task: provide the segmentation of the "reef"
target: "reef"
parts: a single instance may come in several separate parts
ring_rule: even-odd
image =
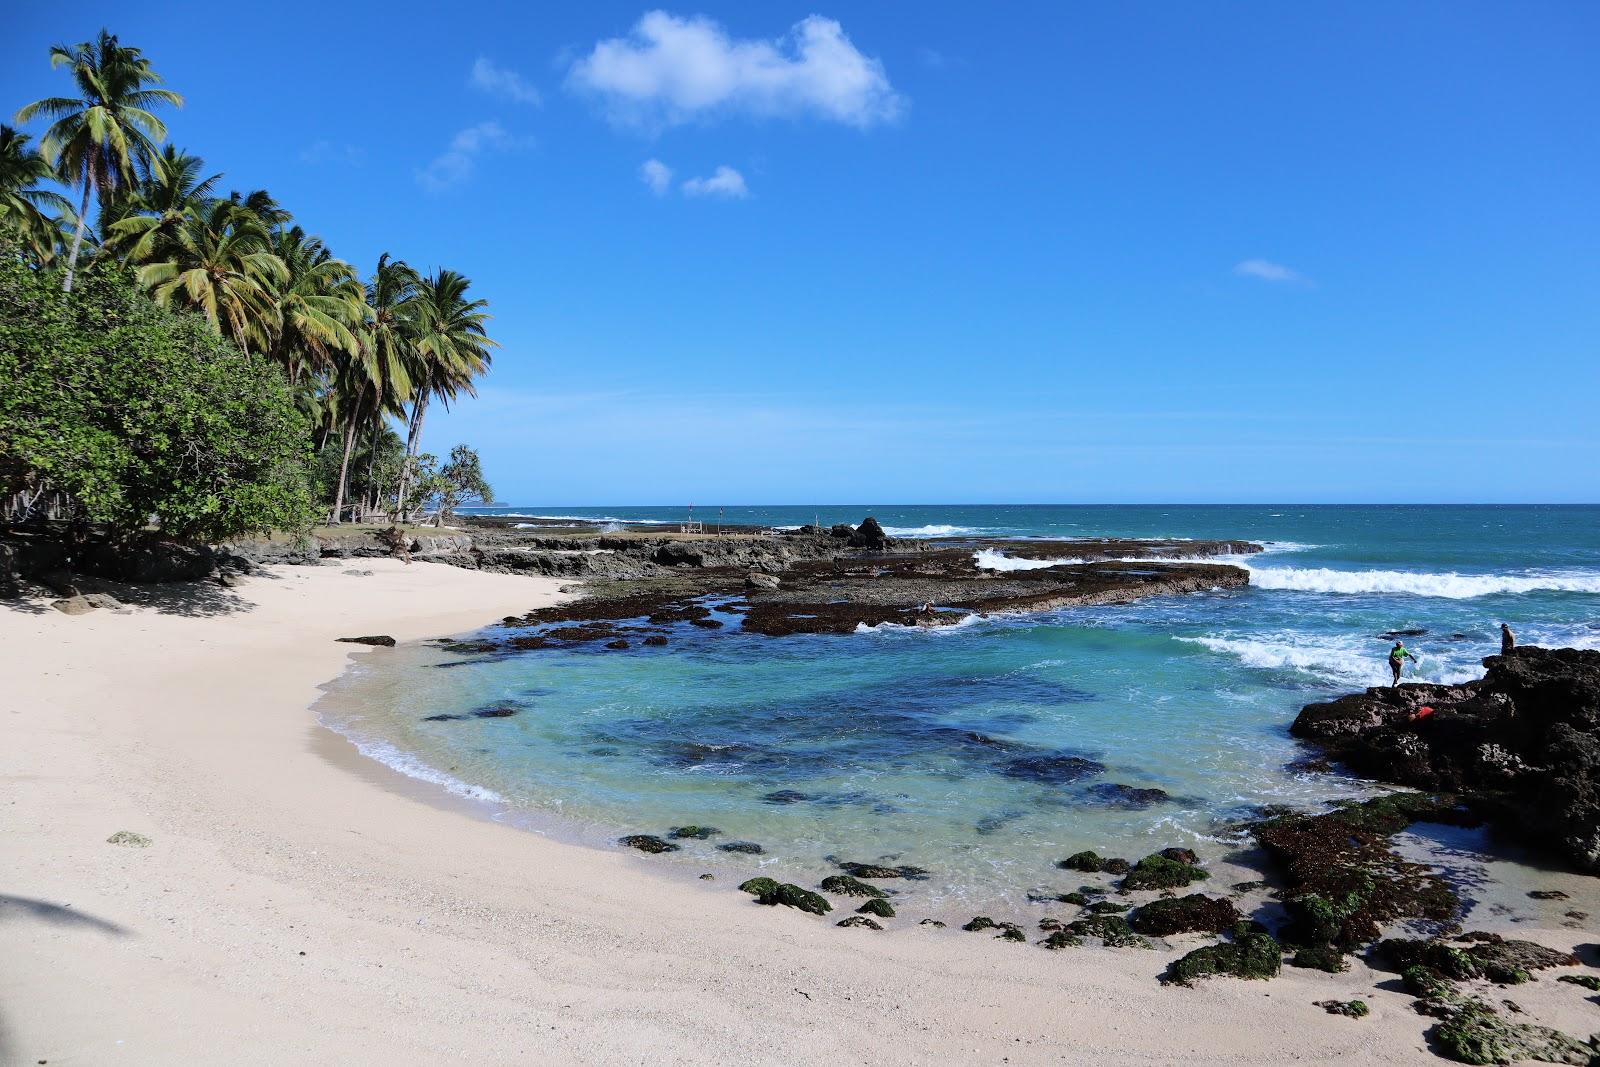
[[[1427,790],[1453,793],[1486,818],[1526,841],[1541,842],[1584,871],[1600,873],[1600,651],[1528,647],[1484,659],[1485,677],[1462,685],[1405,684],[1394,688],[1377,687],[1333,701],[1306,705],[1290,730],[1364,777]]]

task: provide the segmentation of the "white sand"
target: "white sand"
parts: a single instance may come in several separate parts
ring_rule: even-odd
[[[1342,977],[1293,971],[1268,984],[1215,979],[1193,990],[1163,989],[1154,979],[1172,953],[1079,949],[1054,953],[897,918],[888,933],[846,929],[788,909],[759,908],[726,881],[691,883],[650,875],[651,859],[560,844],[472,816],[361,756],[317,725],[309,707],[353,650],[333,637],[383,632],[404,640],[455,633],[553,600],[555,582],[377,560],[366,578],[335,568],[278,568],[245,584],[231,613],[199,618],[147,609],[73,617],[0,606],[0,1063],[774,1063],[1439,1063],[1423,1050],[1424,1021],[1401,992],[1372,992],[1378,976],[1359,965]],[[1592,1009],[1576,989],[1546,980],[1513,993],[1543,1021],[1579,1033]],[[1313,1000],[1364,996],[1375,1014],[1358,1022],[1326,1015]],[[150,848],[114,847],[105,838],[123,829],[151,836]],[[1571,945],[1572,931],[1519,929],[1520,935]]]

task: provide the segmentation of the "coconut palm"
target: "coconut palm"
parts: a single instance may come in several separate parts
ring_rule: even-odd
[[[53,172],[47,160],[30,145],[31,137],[8,126],[0,125],[0,229],[17,235],[40,264],[53,260],[59,242],[61,217],[71,217],[71,205],[62,195],[38,184],[53,178]],[[56,213],[54,217],[46,213],[47,209]]]
[[[412,387],[408,366],[421,330],[418,275],[409,265],[384,253],[366,287],[367,319],[364,342],[358,354],[341,362],[338,372],[339,394],[348,407],[340,413],[345,432],[344,451],[331,522],[341,521],[348,478],[349,462],[358,431],[391,414],[402,415]]]
[[[415,346],[412,375],[417,384],[410,415],[405,455],[397,489],[397,500],[403,502],[430,397],[437,397],[446,407],[461,391],[474,396],[473,379],[487,371],[491,358],[490,350],[499,345],[487,336],[485,324],[489,317],[486,300],[468,300],[466,294],[471,282],[458,272],[441,269],[419,283],[419,299],[423,328]]]
[[[142,164],[137,182],[102,210],[102,248],[133,264],[148,262],[173,244],[175,233],[189,216],[204,212],[214,197],[215,186],[221,180],[222,174],[204,175],[204,160],[167,144],[160,153]]]
[[[171,90],[148,87],[162,81],[139,49],[121,46],[117,38],[102,29],[97,40],[72,46],[54,45],[50,52],[52,66],[69,66],[79,95],[75,97],[49,97],[20,108],[14,121],[22,124],[42,115],[56,119],[44,135],[40,148],[62,182],[82,188],[81,203],[67,260],[63,288],[70,293],[84,233],[91,190],[104,205],[116,191],[134,181],[136,166],[154,154],[156,144],[166,137],[166,127],[150,108],[162,103],[182,106],[183,98]]]
[[[278,327],[272,287],[286,282],[287,269],[269,245],[269,235],[257,216],[230,200],[216,200],[186,215],[172,233],[169,246],[155,250],[156,258],[137,268],[135,278],[160,306],[198,310],[213,327],[249,351],[266,352]]]
[[[277,327],[272,337],[271,354],[288,372],[291,384],[298,383],[305,371],[330,368],[335,351],[357,356],[362,343],[358,333],[363,330],[367,313],[364,290],[354,267],[332,255],[321,241],[296,226],[276,231],[271,238],[271,249],[284,267],[284,273],[270,288]]]

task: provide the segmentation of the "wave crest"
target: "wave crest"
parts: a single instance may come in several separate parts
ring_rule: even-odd
[[[1384,570],[1345,571],[1323,568],[1249,567],[1252,585],[1258,588],[1336,594],[1402,594],[1451,599],[1467,599],[1496,594],[1517,594],[1552,591],[1561,592],[1600,593],[1600,574],[1584,573],[1478,574],[1437,573]]]

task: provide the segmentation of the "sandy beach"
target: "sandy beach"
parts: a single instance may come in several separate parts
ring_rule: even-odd
[[[1193,989],[1161,988],[1154,979],[1171,953],[1087,948],[1051,953],[961,932],[907,924],[885,933],[845,929],[790,909],[757,907],[730,884],[657,877],[644,858],[568,845],[494,823],[371,761],[317,723],[311,705],[352,654],[383,658],[335,637],[384,633],[405,641],[461,632],[556,600],[557,582],[377,559],[349,567],[272,567],[240,586],[169,604],[69,618],[38,603],[0,608],[0,647],[6,664],[0,751],[0,1062],[11,1063],[904,1063],[1433,1063],[1409,996],[1358,962],[1342,976],[1289,969],[1272,983],[1210,980]],[[1585,1035],[1592,1006],[1545,980],[1515,992],[1538,1020]],[[1361,996],[1374,1013],[1358,1021],[1328,1015],[1313,1001]],[[1570,947],[1573,932],[1522,928],[1517,935]],[[118,847],[106,839],[121,830],[149,836],[150,847]]]

